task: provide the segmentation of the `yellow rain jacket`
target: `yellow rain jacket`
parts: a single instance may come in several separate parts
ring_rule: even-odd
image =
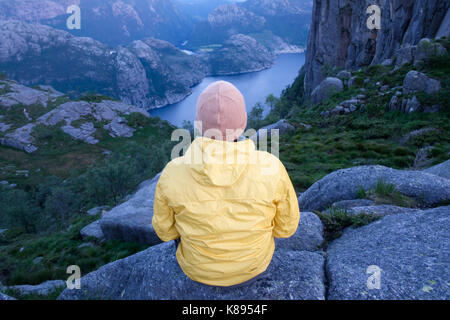
[[[275,249],[274,237],[287,238],[294,234],[297,229],[300,217],[298,202],[295,191],[285,168],[278,158],[266,152],[256,150],[254,142],[250,139],[238,142],[229,142],[200,137],[193,141],[183,157],[172,160],[163,171],[156,188],[152,223],[155,231],[162,241],[168,241],[181,238],[176,254],[180,266],[186,275],[194,281],[216,286],[231,286],[247,281],[265,271],[271,261]]]

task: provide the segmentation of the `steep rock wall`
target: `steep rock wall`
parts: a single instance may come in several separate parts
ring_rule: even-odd
[[[305,90],[308,95],[325,77],[327,68],[334,67],[353,69],[363,66],[380,63],[385,59],[392,58],[395,54],[396,50],[405,45],[416,45],[423,37],[434,38],[443,24],[445,24],[445,17],[450,6],[450,2],[445,0],[314,0],[312,23],[308,41],[308,47],[305,66]],[[370,30],[367,26],[367,21],[370,15],[366,13],[368,6],[376,4],[381,8],[381,30]]]

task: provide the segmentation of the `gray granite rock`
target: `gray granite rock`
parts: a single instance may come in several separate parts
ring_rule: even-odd
[[[432,174],[443,178],[450,179],[450,160],[445,161],[447,162],[442,163],[424,170],[424,172]]]
[[[332,95],[339,92],[343,91],[343,82],[339,78],[329,77],[325,79],[313,90],[313,91],[311,95],[311,102],[314,104],[318,104],[328,98]]]
[[[322,255],[314,252],[300,251],[276,250],[271,263],[265,273],[253,283],[236,288],[222,288],[209,286],[190,280],[180,268],[176,260],[174,243],[170,242],[151,247],[144,251],[124,259],[109,264],[81,278],[82,290],[64,290],[58,299],[65,300],[92,299],[135,300],[201,300],[205,299],[218,300],[262,300],[266,299],[321,300],[325,299],[324,271],[324,259]]]
[[[437,42],[434,42],[427,38],[423,38],[425,39],[421,39],[417,45],[414,58],[414,65],[417,66],[422,62],[434,56],[442,56],[446,54],[447,50],[442,45]]]
[[[104,239],[105,238],[100,224],[100,221],[96,221],[81,229],[80,234],[83,240],[87,240],[90,238],[94,238],[100,241]]]
[[[87,214],[91,216],[94,216],[110,209],[110,207],[108,206],[99,206],[101,207],[96,207],[91,209],[87,211]]]
[[[100,221],[101,228],[106,239],[120,239],[125,241],[149,244],[157,244],[161,242],[154,230],[151,222],[153,215],[153,203],[155,190],[160,174],[159,174],[146,183],[143,183],[136,193],[132,195],[129,200],[114,208],[104,215]]]
[[[48,281],[38,285],[20,285],[7,287],[10,289],[18,292],[22,295],[47,295],[58,289],[60,289],[66,287],[66,282],[62,280],[51,280],[53,281]]]
[[[439,29],[436,35],[436,38],[449,37],[450,37],[450,10],[447,10],[445,17],[442,21]]]
[[[450,206],[423,211],[387,216],[380,220],[369,225],[356,229],[346,229],[342,237],[329,244],[326,267],[329,283],[329,299],[333,300],[366,299],[388,300],[407,299],[411,300],[434,299],[450,300],[450,295],[448,277],[449,273],[450,259],[448,253],[450,249],[448,230],[450,230]],[[376,267],[380,272],[379,283],[370,281],[376,279]],[[373,270],[368,270],[369,266],[375,266]]]
[[[331,205],[332,208],[343,209],[349,209],[355,207],[367,206],[371,206],[375,204],[374,201],[366,199],[356,199],[354,200],[344,200],[336,202]]]
[[[8,300],[16,300],[15,298],[8,296],[0,292],[0,301],[3,300],[3,301]]]
[[[397,170],[382,166],[376,165],[374,166],[363,166],[340,170],[330,174],[313,184],[307,191],[303,193],[299,199],[301,210],[323,210],[329,207],[332,203],[343,200],[350,200],[358,198],[358,189],[362,188],[367,191],[374,188],[379,181],[394,185],[399,192],[407,196],[414,198],[423,205],[429,206],[434,205],[446,200],[450,199],[450,182],[446,179],[434,176],[430,174],[418,171],[409,171]]]
[[[403,86],[403,93],[406,94],[414,93],[419,91],[423,91],[429,94],[432,94],[437,92],[441,89],[441,85],[439,81],[428,77],[428,76],[420,72],[412,70],[413,71],[408,72],[404,79]]]
[[[295,130],[295,127],[290,124],[287,120],[283,119],[282,119],[277,122],[273,124],[260,128],[255,135],[249,138],[252,139],[256,142],[257,141],[256,139],[261,137],[263,138],[270,137],[272,133],[272,130],[278,130],[279,134],[282,135],[291,132]]]
[[[348,214],[358,215],[359,214],[363,213],[370,214],[374,214],[382,216],[397,214],[404,213],[409,213],[416,212],[418,209],[407,208],[390,205],[385,205],[381,205],[359,206],[350,208],[347,210]]]
[[[397,58],[396,64],[412,62],[414,58],[412,49],[424,37],[434,38],[436,34],[443,35],[448,33],[449,17],[448,10],[450,6],[449,1],[435,0],[395,1],[382,1],[377,3],[368,1],[350,0],[335,1],[315,0],[313,9],[304,68],[305,74],[305,86],[306,96],[310,95],[312,91],[326,76],[331,68],[342,68],[348,70],[355,70],[363,66],[380,64],[387,59]],[[368,18],[367,9],[371,4],[378,4],[381,10],[381,30],[368,30],[367,25]],[[401,48],[406,48],[404,58],[399,59],[402,55],[397,51]]]
[[[300,222],[297,230],[293,236],[287,239],[276,239],[276,249],[282,249],[298,251],[315,251],[319,249],[323,242],[323,225],[321,221],[318,216],[313,213],[309,212],[301,212]]]

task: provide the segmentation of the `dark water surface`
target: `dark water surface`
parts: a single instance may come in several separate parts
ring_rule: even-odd
[[[193,122],[195,118],[197,100],[202,91],[210,84],[215,81],[224,80],[233,83],[243,94],[245,98],[248,112],[252,109],[257,102],[264,103],[267,96],[271,94],[279,97],[282,91],[295,80],[301,67],[304,65],[305,55],[303,54],[282,54],[277,57],[275,64],[272,68],[258,72],[244,74],[231,76],[221,76],[205,78],[201,83],[192,89],[193,93],[184,100],[178,103],[161,108],[150,110],[151,116],[157,116],[177,126],[182,126],[183,120],[189,120]]]

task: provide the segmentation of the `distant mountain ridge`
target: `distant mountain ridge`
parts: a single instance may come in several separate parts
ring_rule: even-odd
[[[307,0],[282,0],[278,1],[260,0],[246,0],[248,1],[234,3],[220,6],[210,13],[207,20],[197,22],[190,39],[190,45],[194,47],[209,43],[221,43],[234,34],[240,33],[261,36],[271,33],[273,38],[279,37],[286,43],[305,47],[311,18],[312,2]]]
[[[138,39],[151,37],[169,41],[175,44],[179,44],[187,38],[194,22],[191,18],[179,10],[172,0],[55,0],[17,0],[13,1],[5,0],[0,0],[0,20],[15,19],[25,22],[38,23],[47,25],[67,31],[76,36],[88,36],[100,41],[111,45],[126,44]],[[68,16],[66,9],[71,5],[78,5],[81,9],[82,26],[81,30],[67,30],[66,23]]]
[[[208,75],[241,73],[259,70],[270,67],[274,61],[274,55],[253,39],[243,35],[230,39],[226,45],[211,52],[200,54],[187,54],[166,41],[149,38],[135,41],[127,46],[111,47],[87,37],[75,37],[66,32],[42,25],[10,20],[0,22],[0,62],[0,71],[6,74],[9,78],[26,85],[48,84],[57,90],[75,97],[90,92],[95,92],[115,98],[132,105],[147,109],[155,108],[178,102],[191,93],[191,88]],[[220,57],[228,56],[226,61],[239,61],[239,64],[225,62]]]
[[[298,45],[305,46],[311,17],[312,5],[312,0],[249,0],[245,1],[227,0],[117,0],[17,0],[13,1],[5,0],[0,0],[0,20],[13,19],[29,23],[37,23],[46,25],[66,31],[76,36],[87,36],[110,45],[127,45],[133,41],[151,37],[168,41],[177,46],[187,44],[188,49],[210,44],[223,43],[233,35],[238,34],[264,33],[271,32],[289,45]],[[67,30],[66,21],[69,16],[66,12],[67,7],[74,4],[80,6],[82,26],[80,30]]]

